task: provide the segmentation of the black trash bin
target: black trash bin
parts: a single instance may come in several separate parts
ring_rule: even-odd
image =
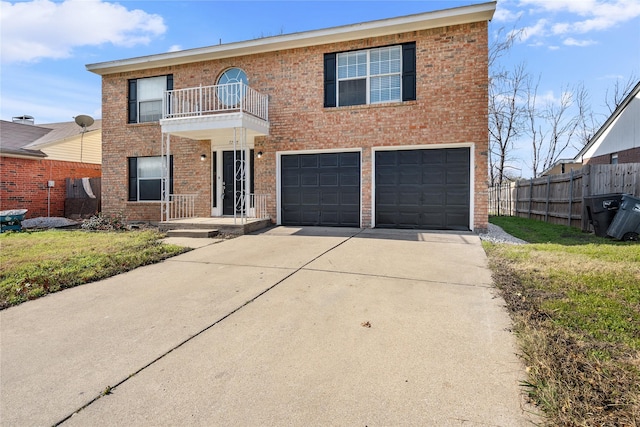
[[[638,241],[640,234],[640,198],[625,194],[622,198],[619,208],[614,218],[607,231],[608,235],[620,240],[633,241]]]
[[[612,222],[617,212],[622,199],[623,193],[611,193],[584,197],[584,202],[586,207],[588,218],[594,229],[596,235],[600,237],[606,237],[608,228]]]

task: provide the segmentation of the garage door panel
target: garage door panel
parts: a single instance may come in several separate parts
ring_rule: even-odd
[[[397,151],[397,164],[405,166],[412,165],[417,165],[421,163],[419,152],[414,150],[409,150],[405,151]]]
[[[422,183],[425,184],[435,185],[440,184],[444,184],[446,181],[446,171],[439,168],[435,169],[427,169],[422,171]]]
[[[303,173],[299,176],[300,177],[296,176],[298,184],[294,185],[296,186],[301,185],[299,186],[308,187],[316,187],[318,186],[319,178],[317,173]]]
[[[351,167],[359,169],[360,165],[360,153],[355,152],[351,153],[344,153],[339,157],[340,167],[344,168],[345,167]]]
[[[284,169],[295,169],[299,168],[299,159],[298,157],[288,156],[283,156],[281,160],[281,168]]]
[[[320,168],[325,168],[338,167],[339,163],[339,158],[340,154],[338,153],[332,153],[328,154],[323,154],[318,156]]]
[[[340,205],[347,206],[356,207],[359,215],[360,197],[360,192],[340,192]],[[354,209],[350,209],[349,212],[355,211]]]
[[[440,150],[421,150],[422,158],[421,165],[430,165],[434,166],[446,164],[446,154]]]
[[[300,193],[298,200],[300,205],[307,206],[318,206],[320,202],[320,192],[318,191],[308,190]]]
[[[354,187],[359,189],[360,182],[360,178],[359,173],[344,172],[339,175],[340,183],[340,187]]]
[[[360,226],[360,152],[351,152],[349,153],[330,153],[291,155],[282,155],[281,166],[281,178],[282,224],[290,225]],[[296,176],[300,185],[295,186]]]
[[[288,176],[282,178],[282,186],[285,187],[298,187],[300,184],[300,176],[296,175],[288,175]]]
[[[331,186],[333,187],[337,187],[339,182],[339,177],[338,173],[334,172],[330,173],[324,173],[320,174],[319,186],[324,188],[325,187]]]
[[[298,157],[299,159],[298,163],[300,168],[306,168],[317,169],[318,167],[318,160],[317,156],[311,155],[301,155],[299,156],[285,156],[288,157]]]
[[[470,148],[456,148],[454,149],[431,149],[387,151],[375,152],[375,215],[377,227],[419,228],[428,229],[469,229],[470,197]]]

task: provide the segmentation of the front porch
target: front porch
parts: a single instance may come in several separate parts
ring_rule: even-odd
[[[271,223],[267,210],[268,195],[254,193],[254,138],[269,134],[268,107],[268,96],[259,93],[243,82],[165,91],[163,102],[163,113],[160,122],[162,133],[161,155],[165,159],[161,189],[162,198],[161,221],[161,230],[190,229],[216,229],[219,233],[244,234],[267,226]],[[203,165],[208,165],[209,173],[198,175],[190,171],[188,175],[201,181],[211,178],[209,189],[194,189],[191,178],[182,180],[182,185],[174,193],[171,175],[172,137],[177,137],[176,144],[206,143],[209,147],[200,157]],[[203,217],[202,202],[208,198],[212,218]]]
[[[272,224],[271,220],[267,218],[242,218],[244,219],[225,217],[213,217],[209,218],[192,218],[176,219],[159,222],[159,230],[163,232],[168,232],[174,230],[189,231],[200,230],[201,232],[199,237],[213,237],[210,235],[205,235],[202,230],[207,230],[211,231],[216,230],[213,235],[223,234],[238,235],[244,235],[271,226]],[[193,237],[198,235],[194,232]]]

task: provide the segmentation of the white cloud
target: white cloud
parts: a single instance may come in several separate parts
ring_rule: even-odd
[[[521,41],[526,41],[532,37],[543,36],[546,34],[547,24],[547,19],[539,19],[533,26],[529,26],[524,28],[520,38]]]
[[[27,2],[0,2],[2,13],[0,20],[0,32],[2,39],[2,61],[6,63],[17,62],[32,62],[45,58],[66,58],[72,56],[74,48],[82,46],[95,46],[107,43],[127,47],[149,43],[153,37],[160,35],[167,31],[162,16],[147,13],[141,10],[129,10],[116,3],[107,3],[100,0],[66,0],[61,3],[48,0],[34,0]]]
[[[569,22],[559,22],[553,26],[555,34],[575,33],[582,34],[593,31],[601,31],[611,28],[640,16],[640,0],[614,0],[610,1],[602,0],[521,0],[519,5],[532,7],[532,12],[537,13],[549,12],[556,13],[566,13],[575,15],[577,19]]]
[[[183,50],[181,49],[183,48],[179,45],[176,44],[169,47],[168,52],[175,52]]]
[[[522,11],[514,12],[503,7],[503,2],[499,2],[497,5],[496,10],[492,19],[496,22],[514,22],[518,20],[522,16],[523,12]]]
[[[577,40],[573,38],[569,37],[563,41],[563,44],[567,46],[587,47],[598,43],[592,40]]]
[[[506,0],[499,3],[496,13],[499,20],[511,20],[515,17],[527,23],[533,23],[522,28],[520,41],[538,45],[542,39],[546,44],[552,36],[564,36],[564,46],[588,46],[594,44],[594,40],[578,40],[580,36],[597,31],[603,31],[640,17],[640,0],[517,0],[517,4],[512,1]],[[554,40],[554,45],[558,46],[559,40]]]

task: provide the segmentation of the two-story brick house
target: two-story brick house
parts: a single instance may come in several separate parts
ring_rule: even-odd
[[[496,9],[494,2],[350,25],[89,65],[86,69],[103,76],[103,212],[124,212],[130,220],[160,221],[180,216],[212,217],[234,215],[264,216],[264,210],[276,224],[469,230],[479,231],[487,228],[488,72],[488,23]]]

